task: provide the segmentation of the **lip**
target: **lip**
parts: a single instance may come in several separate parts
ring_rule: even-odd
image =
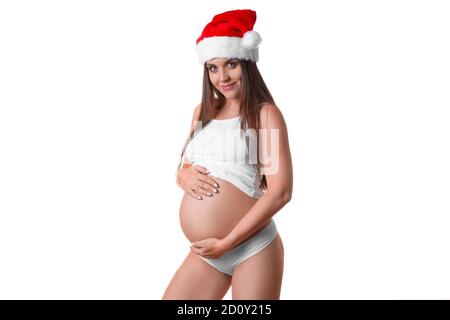
[[[236,84],[237,83],[232,83],[234,84],[231,84],[227,86],[220,86],[221,89],[225,91],[228,91],[233,89]]]

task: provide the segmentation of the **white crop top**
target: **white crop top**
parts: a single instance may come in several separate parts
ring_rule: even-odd
[[[210,171],[209,175],[225,180],[231,183],[251,197],[259,198],[265,193],[258,188],[261,178],[260,172],[256,168],[256,135],[251,136],[251,130],[240,130],[240,116],[228,119],[220,120],[213,119],[205,126],[202,129],[199,121],[195,123],[194,137],[189,142],[185,150],[186,159],[193,165],[199,165],[205,167]],[[249,147],[254,151],[249,154]]]

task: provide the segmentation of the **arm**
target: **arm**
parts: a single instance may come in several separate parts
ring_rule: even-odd
[[[274,153],[278,153],[278,168],[275,164],[275,169],[266,170],[263,164],[263,171],[266,175],[267,185],[267,191],[254,205],[226,237],[222,239],[223,243],[226,248],[232,248],[246,239],[260,228],[291,200],[293,185],[293,173],[292,162],[289,145],[287,128],[283,117],[280,110],[275,105],[267,104],[261,109],[261,125],[262,129],[267,129],[267,141],[261,140],[260,144],[263,158],[262,162],[267,165],[274,166],[274,161],[269,162],[265,157],[270,155],[273,160]],[[271,143],[271,129],[278,129],[279,137],[274,141],[278,141],[278,149],[275,144]]]
[[[201,104],[200,104],[196,106],[194,110],[191,122],[191,127],[190,132],[193,130],[194,126],[194,122],[198,120],[200,115],[200,110]],[[183,158],[183,163],[179,171],[180,171],[183,169],[191,167],[192,165],[184,156]],[[180,183],[178,173],[176,177],[176,182],[179,188],[180,187],[181,189],[181,185]]]

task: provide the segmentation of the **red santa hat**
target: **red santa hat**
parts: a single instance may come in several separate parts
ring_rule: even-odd
[[[258,61],[258,46],[262,40],[259,34],[255,31],[253,31],[253,27],[256,21],[256,12],[248,9],[242,10],[234,10],[221,13],[214,16],[211,22],[206,25],[201,35],[196,41],[196,49],[199,62],[202,64],[211,59],[216,58],[238,58],[246,60]]]

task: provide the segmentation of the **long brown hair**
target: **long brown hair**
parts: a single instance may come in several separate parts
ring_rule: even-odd
[[[253,129],[258,133],[261,127],[260,118],[260,111],[262,106],[266,103],[276,104],[261,75],[255,61],[240,59],[239,62],[241,66],[241,87],[240,126],[243,131],[246,123],[247,127]],[[225,104],[226,100],[225,96],[213,86],[210,80],[206,61],[204,65],[203,83],[202,98],[199,118],[193,121],[201,121],[204,128],[210,121]],[[178,166],[176,172],[177,175],[182,163],[182,159],[187,145],[192,138],[195,129],[195,125],[189,135],[182,149]],[[257,170],[259,171],[261,166],[259,156],[259,134],[256,133],[257,159]],[[262,175],[261,181],[259,187],[262,190],[267,191],[267,183],[265,175]]]

